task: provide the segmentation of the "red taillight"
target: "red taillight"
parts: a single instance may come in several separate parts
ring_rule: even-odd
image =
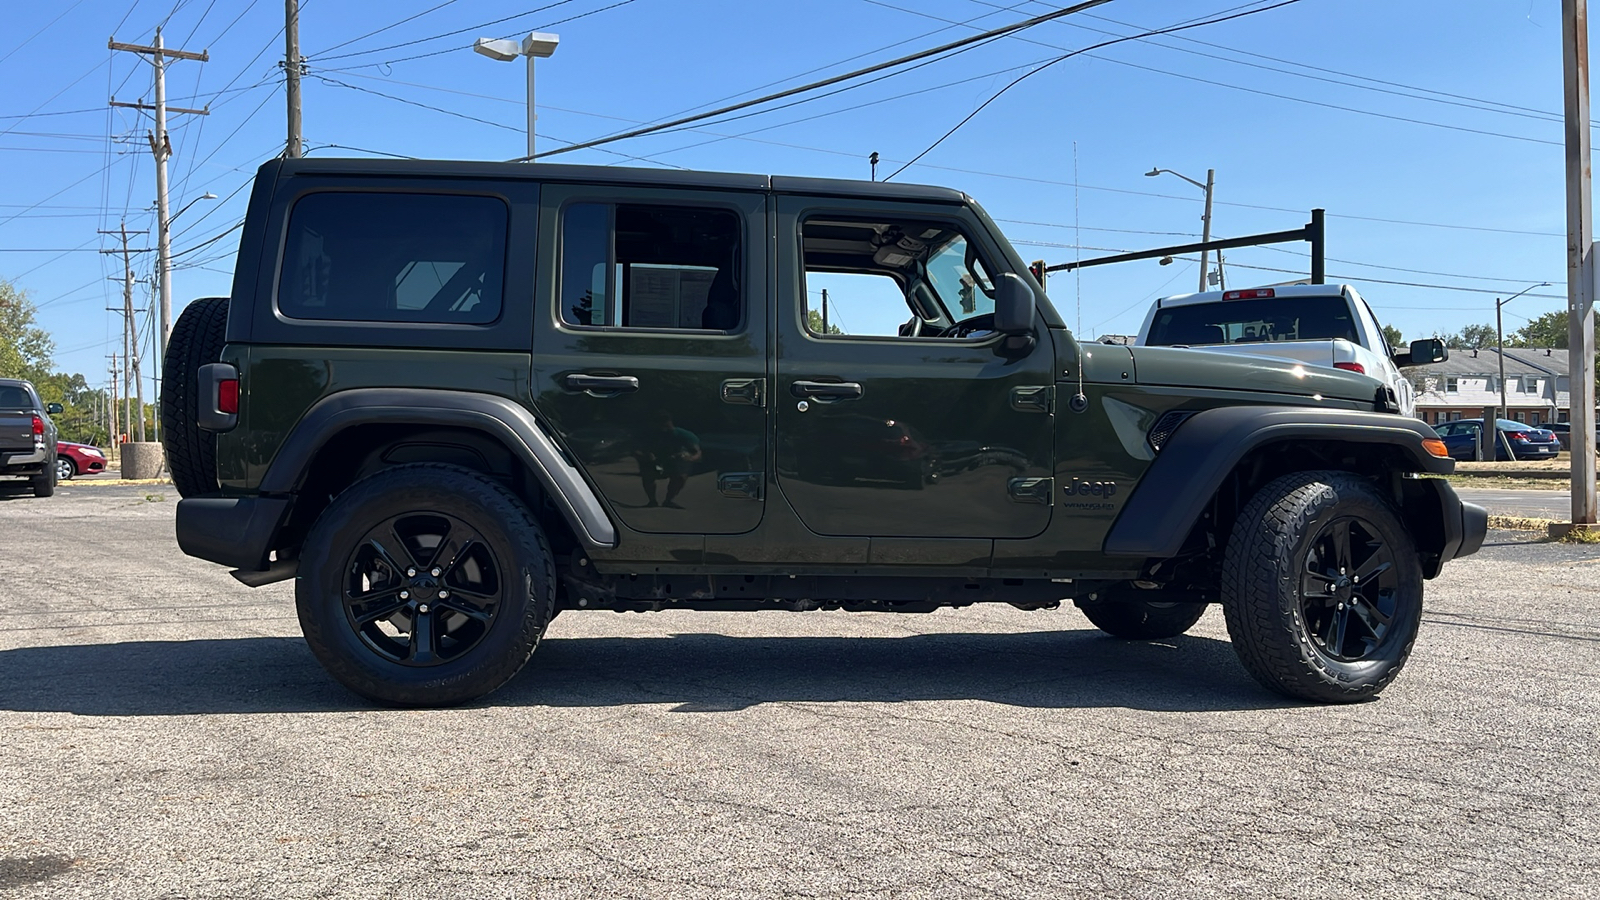
[[[1518,440],[1527,440],[1529,437],[1528,433],[1520,431],[1516,431],[1514,432],[1507,432],[1506,434],[1509,439]]]
[[[1356,362],[1335,362],[1334,367],[1340,369],[1350,371],[1361,374],[1366,374],[1364,366]]]
[[[1270,288],[1255,289],[1234,291],[1224,292],[1223,299],[1226,300],[1270,298],[1275,297],[1275,291]]]
[[[40,416],[34,415],[32,418],[32,434],[42,436],[44,433],[44,424],[42,419]]]
[[[228,414],[238,414],[239,384],[238,379],[219,380],[217,405],[220,412]]]

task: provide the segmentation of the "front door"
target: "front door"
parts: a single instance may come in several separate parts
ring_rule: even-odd
[[[535,403],[620,520],[635,531],[664,534],[732,534],[753,530],[761,521],[766,454],[766,392],[768,374],[766,197],[758,193],[615,189],[574,185],[545,185],[541,199],[540,234],[557,236],[541,242],[539,305],[532,347]]]
[[[840,207],[836,200],[778,197],[777,368],[772,400],[777,429],[777,479],[784,496],[807,526],[818,534],[896,537],[1026,538],[1044,531],[1051,514],[1053,352],[1043,327],[1032,350],[1008,355],[992,326],[994,277],[1003,258],[977,219],[961,206],[872,203]]]

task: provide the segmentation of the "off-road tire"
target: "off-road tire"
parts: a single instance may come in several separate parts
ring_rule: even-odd
[[[1375,697],[1397,676],[1409,656],[1420,624],[1422,609],[1422,573],[1415,547],[1392,503],[1374,484],[1354,474],[1335,470],[1287,474],[1263,486],[1240,512],[1225,550],[1221,587],[1227,627],[1237,656],[1253,677],[1269,689],[1294,698],[1331,703],[1357,702]],[[1384,636],[1368,654],[1356,660],[1335,659],[1305,620],[1303,583],[1315,543],[1329,529],[1353,515],[1370,524],[1387,547],[1395,575],[1391,622]]]
[[[1208,605],[1204,603],[1157,603],[1136,599],[1107,599],[1103,600],[1079,600],[1076,604],[1093,625],[1113,637],[1130,640],[1157,640],[1175,637],[1188,631],[1203,615]]]
[[[201,366],[219,361],[224,341],[229,298],[203,298],[191,302],[180,314],[170,334],[164,359],[160,414],[165,458],[176,490],[183,497],[211,494],[219,490],[216,473],[216,434],[198,428],[198,373]]]
[[[495,480],[463,467],[433,463],[399,465],[364,478],[337,496],[316,521],[304,543],[296,585],[297,610],[305,639],[320,663],[344,686],[368,699],[396,706],[437,707],[466,703],[490,693],[510,680],[530,658],[554,613],[556,582],[552,553],[541,526],[524,502]],[[482,536],[498,566],[503,598],[485,634],[465,652],[444,662],[419,667],[388,659],[368,645],[346,615],[345,588],[351,561],[368,530],[389,518],[414,513],[446,515],[464,522]]]

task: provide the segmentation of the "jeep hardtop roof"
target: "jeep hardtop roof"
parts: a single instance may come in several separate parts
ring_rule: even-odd
[[[621,167],[517,163],[463,160],[400,160],[357,158],[299,158],[291,160],[272,160],[262,166],[262,174],[277,166],[276,178],[322,175],[341,176],[369,175],[398,177],[523,179],[550,182],[626,184],[655,187],[678,187],[816,194],[871,198],[970,203],[970,198],[961,191],[938,186],[839,179]]]

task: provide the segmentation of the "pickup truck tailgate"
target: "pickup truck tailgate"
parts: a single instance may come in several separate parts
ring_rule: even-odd
[[[33,413],[20,414],[14,410],[0,409],[0,452],[32,452],[34,448],[34,439],[32,429]]]

